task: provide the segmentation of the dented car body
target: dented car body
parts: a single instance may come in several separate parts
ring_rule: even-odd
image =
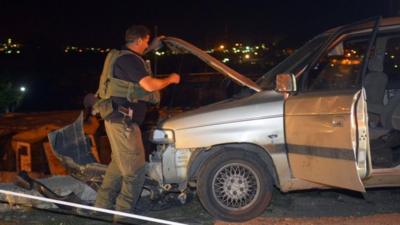
[[[256,83],[257,87],[247,85],[254,93],[244,97],[236,97],[177,115],[162,122],[153,133],[152,141],[158,145],[158,149],[150,164],[158,164],[163,175],[158,178],[162,184],[178,184],[182,192],[189,186],[195,187],[202,203],[209,212],[220,219],[235,221],[247,220],[262,213],[266,208],[271,198],[272,184],[284,192],[316,188],[343,188],[363,192],[369,187],[400,186],[399,135],[399,97],[400,83],[391,83],[387,80],[397,81],[400,74],[389,67],[387,55],[393,46],[400,45],[400,18],[366,20],[364,21],[332,29],[314,38],[266,74]],[[287,77],[287,84],[273,84],[277,77]],[[370,110],[369,105],[380,109]],[[379,153],[383,148],[387,155]],[[389,74],[385,74],[386,70],[392,70]],[[245,86],[246,82],[238,82]],[[382,96],[375,101],[377,95]],[[384,110],[390,106],[391,110]]]

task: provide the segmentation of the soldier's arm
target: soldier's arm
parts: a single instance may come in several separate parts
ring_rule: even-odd
[[[180,81],[180,76],[176,73],[171,73],[168,77],[164,78],[157,78],[150,76],[146,76],[139,81],[139,85],[144,89],[149,92],[157,91],[162,89],[171,84],[178,84]]]

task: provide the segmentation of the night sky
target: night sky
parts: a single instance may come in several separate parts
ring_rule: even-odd
[[[243,1],[219,1],[215,0],[189,1],[83,1],[70,0],[66,1],[34,1],[0,0],[0,43],[4,43],[9,38],[23,46],[22,55],[0,55],[0,79],[11,80],[15,86],[25,85],[28,91],[20,110],[44,110],[80,108],[84,94],[97,90],[98,78],[104,59],[105,54],[64,54],[65,46],[105,48],[121,47],[126,28],[133,24],[144,24],[152,30],[158,26],[158,34],[178,37],[205,49],[212,48],[221,44],[239,42],[250,44],[279,40],[277,49],[298,47],[312,37],[330,28],[378,15],[386,17],[399,14],[400,5],[399,0],[372,1],[368,0],[304,1],[260,1],[249,0]],[[191,64],[182,59],[176,65],[160,59],[158,72],[165,73],[176,71],[180,73],[193,72]],[[263,63],[257,65],[229,65],[245,74],[261,74],[267,71],[270,65]],[[273,64],[279,59],[270,59]],[[162,68],[162,62],[169,68]],[[187,66],[187,72],[181,65]]]
[[[124,31],[130,24],[143,24],[152,29],[157,25],[159,34],[180,37],[202,47],[216,43],[221,40],[264,40],[271,36],[282,35],[292,40],[304,40],[332,27],[377,15],[390,16],[398,14],[398,1],[341,0],[333,1],[254,1],[250,0],[242,1],[125,1],[14,1],[4,0],[0,2],[1,18],[0,39],[4,41],[5,37],[12,37],[23,43],[30,43],[44,45],[64,45],[71,44],[104,47],[119,45],[122,43]]]

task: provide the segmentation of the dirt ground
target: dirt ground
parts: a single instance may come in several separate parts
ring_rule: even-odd
[[[371,224],[388,225],[395,225],[400,224],[400,188],[390,188],[388,189],[375,189],[369,190],[365,196],[358,193],[348,191],[336,190],[319,190],[296,192],[283,194],[278,191],[274,191],[273,199],[267,211],[257,218],[243,223],[228,223],[213,219],[202,207],[198,200],[196,199],[185,205],[172,207],[164,210],[147,212],[144,216],[147,216],[189,224],[214,224],[218,225],[239,224],[245,224],[254,225],[258,224],[273,225],[324,225],[329,224],[346,225]],[[46,210],[34,209],[27,207],[14,206],[13,208],[4,209],[0,211],[0,225],[29,225],[33,224],[48,225],[78,225],[76,224],[101,225],[110,224],[110,221],[106,221],[95,218],[88,218],[54,210]]]

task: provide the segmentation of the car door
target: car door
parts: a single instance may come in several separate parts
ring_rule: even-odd
[[[361,179],[368,175],[369,163],[369,149],[368,128],[365,92],[361,85],[362,75],[365,71],[363,63],[367,57],[372,42],[375,36],[371,28],[364,32],[343,32],[335,38],[322,54],[318,57],[302,79],[302,88],[297,95],[288,97],[285,103],[285,130],[289,161],[292,173],[294,177],[321,184],[364,192],[365,190]]]

